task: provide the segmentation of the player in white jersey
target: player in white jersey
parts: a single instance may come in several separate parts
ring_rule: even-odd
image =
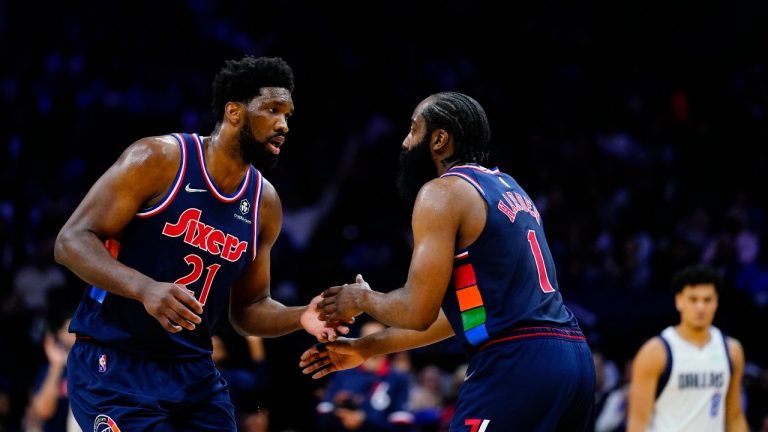
[[[628,432],[661,431],[689,431],[694,432],[727,431],[747,432],[748,428],[741,402],[741,383],[744,367],[744,352],[738,340],[726,336],[712,324],[718,305],[718,290],[722,280],[717,271],[707,266],[689,266],[674,276],[672,284],[675,295],[675,305],[680,315],[680,323],[665,329],[660,336],[652,338],[641,347],[633,362],[629,397]]]

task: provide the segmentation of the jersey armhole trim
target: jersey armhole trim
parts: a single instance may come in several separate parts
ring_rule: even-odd
[[[673,360],[670,346],[667,340],[662,336],[658,336],[664,347],[666,354],[666,358],[667,358],[664,370],[663,371],[659,378],[659,381],[656,390],[656,398],[657,400],[663,390],[666,386],[669,380],[671,373]]]
[[[732,376],[733,373],[733,362],[730,351],[728,343],[728,337],[725,333],[718,329],[720,332],[724,346],[725,350],[726,357],[728,361],[729,369],[729,370]]]
[[[254,168],[252,168],[255,173],[255,186],[254,203],[253,226],[252,258],[254,261],[257,255],[258,241],[259,227],[258,227],[260,219],[259,220],[260,205],[263,189],[263,177],[261,173]]]
[[[184,137],[177,133],[171,134],[179,143],[181,154],[181,159],[179,169],[177,170],[177,174],[169,190],[166,194],[165,198],[153,206],[136,213],[136,216],[140,218],[145,218],[153,216],[161,212],[172,202],[179,190],[185,174],[186,168],[186,147]]]

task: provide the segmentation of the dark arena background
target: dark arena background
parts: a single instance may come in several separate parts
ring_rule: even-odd
[[[643,342],[677,320],[669,282],[673,273],[689,263],[708,263],[726,277],[715,325],[742,342],[746,355],[744,398],[748,420],[753,430],[768,430],[768,219],[768,68],[768,4],[761,2],[524,2],[441,1],[331,2],[274,1],[36,2],[0,0],[0,180],[0,374],[0,431],[36,430],[25,414],[45,356],[42,342],[50,317],[73,312],[86,284],[52,260],[52,244],[58,231],[96,179],[128,145],[142,137],[179,132],[211,133],[216,120],[210,108],[212,78],[226,60],[248,54],[284,57],[294,68],[296,110],[277,169],[265,175],[275,185],[284,206],[284,225],[272,256],[272,296],[288,305],[303,305],[326,287],[353,281],[358,272],[377,290],[390,291],[405,282],[410,256],[410,207],[398,197],[395,182],[400,146],[408,130],[413,107],[430,93],[452,89],[474,96],[487,110],[493,135],[492,163],[516,178],[536,201],[555,260],[561,293],[578,317],[599,363],[598,399],[624,384],[624,368]],[[270,426],[243,426],[243,430],[315,432],[316,405],[329,378],[314,381],[300,372],[299,357],[314,339],[302,332],[263,341],[264,356],[254,358],[229,327],[219,330],[229,355],[220,362],[232,384],[238,415],[265,412]],[[458,348],[448,341],[396,358],[422,389],[435,371],[444,402],[435,409],[449,405],[452,379],[464,361]],[[420,432],[443,430],[442,423],[424,421]]]

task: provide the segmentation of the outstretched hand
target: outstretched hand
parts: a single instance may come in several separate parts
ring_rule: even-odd
[[[354,323],[354,318],[340,321],[331,321],[319,319],[320,311],[318,305],[323,299],[321,295],[317,295],[311,301],[308,306],[306,311],[301,315],[300,320],[301,325],[306,331],[314,336],[321,342],[334,341],[338,335],[345,335],[349,333],[349,327],[346,325]]]
[[[335,342],[319,343],[309,348],[302,354],[299,365],[301,367],[304,374],[313,374],[312,379],[318,379],[331,373],[356,367],[363,363],[367,358],[359,352],[359,350],[354,343],[359,339],[340,337]]]
[[[364,281],[362,275],[358,274],[354,284],[346,284],[329,288],[322,293],[323,299],[317,306],[320,311],[319,319],[329,322],[347,322],[363,312],[361,305],[365,295],[369,292],[372,291],[368,283]]]

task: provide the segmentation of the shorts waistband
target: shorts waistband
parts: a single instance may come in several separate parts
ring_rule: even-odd
[[[586,341],[585,336],[579,328],[567,327],[539,326],[533,326],[529,327],[519,327],[506,330],[495,335],[494,338],[481,345],[478,349],[478,352],[492,345],[502,342],[521,339],[541,337],[550,338],[557,338],[578,341]]]
[[[128,356],[145,359],[158,362],[170,361],[175,362],[193,362],[203,360],[208,360],[212,357],[210,353],[203,353],[199,355],[190,355],[182,353],[173,356],[157,355],[150,353],[137,352],[129,349],[122,348],[113,344],[103,342],[90,336],[75,333],[75,341],[84,345],[99,347]]]

